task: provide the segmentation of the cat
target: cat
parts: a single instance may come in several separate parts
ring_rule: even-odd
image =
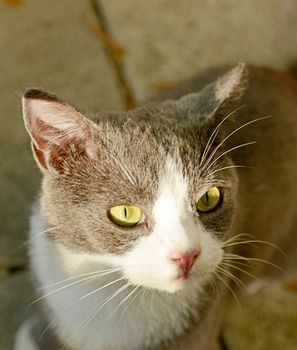
[[[73,350],[193,349],[210,350],[219,348],[218,337],[224,306],[239,279],[247,283],[250,275],[242,263],[258,262],[256,276],[273,276],[276,271],[270,265],[277,265],[289,272],[296,267],[297,255],[295,228],[297,224],[296,206],[297,190],[297,84],[289,74],[241,63],[231,69],[214,69],[202,74],[172,91],[139,108],[125,112],[101,113],[91,120],[54,95],[35,88],[27,90],[23,98],[23,113],[26,128],[31,138],[32,152],[43,175],[40,200],[31,218],[31,264],[50,325],[65,348]],[[287,258],[282,257],[280,249],[285,251]]]

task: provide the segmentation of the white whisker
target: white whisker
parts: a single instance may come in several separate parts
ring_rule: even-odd
[[[153,299],[155,290],[153,288],[151,298],[151,311],[153,314]]]
[[[95,275],[99,277],[107,275],[112,273],[117,272],[122,270],[122,268],[118,268],[114,269],[98,270],[97,271],[89,272],[81,274],[67,278],[66,279],[55,282],[44,287],[45,288],[47,289],[52,287],[63,283],[66,282],[77,279],[78,278],[91,275]]]
[[[53,227],[38,233],[34,235],[33,234],[33,238],[35,238],[40,236],[44,234],[60,228],[59,226],[55,226],[57,227]],[[29,244],[32,239],[32,238],[29,238],[29,239],[20,244],[16,249],[15,247],[15,251],[16,251],[24,246]]]
[[[220,168],[212,172],[211,175],[213,175],[218,172],[229,169],[236,168],[243,168],[256,169],[256,168],[248,166],[242,165],[235,165],[231,166],[228,166]]]
[[[245,257],[235,254],[226,253],[223,259],[225,260],[229,259],[230,260],[236,260],[251,261],[263,263],[273,267],[284,273],[285,273],[285,271],[275,264],[272,263],[266,260],[261,259],[259,258],[255,258]]]
[[[87,326],[92,320],[101,310],[106,304],[123,291],[128,288],[131,284],[132,283],[127,282],[125,285],[120,288],[114,293],[113,293],[111,297],[109,297],[105,300],[103,304],[100,305],[100,303],[98,304],[93,308],[91,310],[89,314],[89,315],[85,321],[80,323],[80,324],[72,333],[71,337],[73,338],[76,333],[79,332],[80,329],[87,327]],[[61,350],[66,350],[66,347],[64,345]],[[99,310],[98,308],[99,306]]]
[[[254,245],[254,243],[266,245],[276,249],[277,250],[281,253],[282,253],[285,258],[288,258],[287,254],[279,247],[273,243],[269,242],[270,241],[256,240],[248,240],[244,241],[237,241],[226,244],[225,243],[227,242],[224,242],[223,247],[228,247],[232,246],[241,245],[245,244]]]
[[[221,265],[224,265],[232,268],[242,272],[243,273],[252,278],[258,281],[260,280],[254,275],[239,267],[234,265],[235,264],[228,263],[223,261],[222,260]]]
[[[253,142],[244,143],[237,146],[233,147],[230,149],[224,152],[220,155],[213,161],[210,163],[206,169],[202,168],[201,171],[207,171],[221,158],[225,155],[237,149],[251,145],[255,144],[258,142],[256,141],[251,141]]]
[[[228,284],[218,273],[214,272],[215,276],[220,279],[220,280],[226,287],[231,293],[236,301],[241,311],[242,309],[241,305],[237,296],[230,286]]]
[[[82,327],[86,327],[89,322],[100,312],[105,305],[106,305],[113,299],[122,292],[132,285],[132,283],[130,282],[128,282],[120,288],[111,296],[104,301],[101,305],[99,304],[95,306],[96,311],[88,317],[88,319],[83,323]],[[93,310],[92,308],[91,313]],[[99,309],[98,307],[99,305]]]
[[[71,308],[71,307],[77,303],[77,301],[74,301],[69,305],[61,310],[54,319],[52,319],[49,323],[44,329],[40,335],[38,339],[39,342],[42,338],[53,324],[59,319],[60,315],[61,315]]]
[[[44,299],[45,298],[60,291],[82,282],[85,281],[97,278],[98,277],[96,274],[95,276],[91,276],[81,279],[78,281],[73,282],[65,286],[59,288],[44,295],[35,300],[29,304],[29,307],[36,303],[37,302]]]
[[[220,297],[219,291],[215,280],[213,276],[211,276],[210,281],[211,284],[214,292],[216,293],[216,296]]]
[[[272,117],[270,116],[266,116],[264,117],[258,118],[250,121],[242,125],[234,130],[230,133],[220,142],[218,146],[216,146],[212,153],[210,155],[208,159],[204,165],[203,164],[203,169],[205,169],[211,161],[214,156],[219,148],[224,144],[226,140],[227,140],[233,135],[245,127],[253,123],[270,118]]]
[[[236,235],[235,235],[224,241],[224,244],[235,241],[236,239],[244,237],[251,238],[255,238],[255,236],[247,233],[241,233]]]
[[[246,106],[245,105],[241,105],[226,116],[217,126],[212,133],[206,145],[200,161],[200,166],[203,167],[203,164],[207,155],[222,125],[225,121],[239,110]]]
[[[219,266],[218,265],[217,270],[226,275],[228,278],[232,280],[239,286],[245,290],[246,290],[246,287],[241,280],[229,271],[225,269],[221,266]]]
[[[138,305],[138,310],[143,300],[143,298],[144,298],[146,294],[149,289],[149,287],[144,287],[143,289],[143,293],[141,297]]]
[[[131,304],[135,299],[141,292],[144,288],[140,286],[138,286],[133,290],[133,294],[139,287],[140,289],[134,296],[127,305],[125,309],[123,311],[120,317],[120,319],[122,319],[125,313],[125,311],[126,313],[128,309]]]
[[[100,287],[85,295],[80,298],[82,300],[95,293],[97,293],[97,292],[102,290],[109,286],[125,279],[125,277],[122,277],[120,278],[110,282],[108,284],[104,284],[106,285]]]

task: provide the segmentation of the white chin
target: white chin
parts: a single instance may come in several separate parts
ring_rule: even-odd
[[[187,283],[187,281],[179,280],[178,280],[174,282],[169,284],[165,290],[166,291],[170,293],[174,293],[179,291],[185,288]]]
[[[159,285],[155,285],[150,286],[151,288],[159,290],[165,292],[172,293],[172,294],[179,291],[184,289],[185,287],[186,289],[187,283],[190,281],[186,281],[181,279],[177,279],[173,281],[172,280],[167,283],[163,283]]]

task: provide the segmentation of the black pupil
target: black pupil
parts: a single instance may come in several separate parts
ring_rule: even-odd
[[[124,208],[124,213],[125,219],[127,216],[127,210],[125,206]]]

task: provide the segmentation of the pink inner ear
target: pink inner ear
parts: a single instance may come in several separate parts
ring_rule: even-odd
[[[50,125],[49,124],[45,124],[43,120],[37,119],[31,121],[32,123],[32,136],[33,136],[36,143],[41,150],[47,150],[54,142],[57,138],[61,132]],[[60,141],[62,141],[62,137],[60,137]]]
[[[25,98],[24,103],[24,114],[26,126],[32,139],[33,144],[32,148],[36,160],[42,169],[47,170],[51,167],[61,171],[65,160],[70,150],[70,145],[73,145],[79,154],[84,154],[90,157],[94,158],[93,145],[93,134],[92,125],[89,121],[73,108],[66,104],[57,101],[29,98]]]
[[[87,128],[90,132],[90,124],[82,115],[69,105],[56,101],[28,98],[24,102],[24,114],[27,128],[34,141],[36,146],[40,149],[45,149],[53,145],[61,146],[71,140],[82,140],[87,138]]]
[[[52,146],[48,151],[44,150],[44,151],[37,148],[36,146],[32,141],[32,150],[36,160],[38,164],[42,170],[48,170],[49,165],[53,167],[57,170],[61,170],[63,169],[64,159],[65,158],[67,153],[61,154],[58,149],[57,146]]]
[[[46,170],[48,170],[48,168],[45,160],[44,153],[35,146],[34,142],[32,142],[32,149],[36,160],[41,167],[42,168]]]

